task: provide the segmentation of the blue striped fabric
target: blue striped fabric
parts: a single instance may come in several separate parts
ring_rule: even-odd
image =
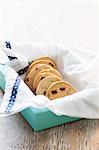
[[[20,83],[20,77],[18,75],[15,81],[14,85],[12,89],[12,91],[9,102],[5,111],[6,112],[8,113],[12,111],[11,110],[15,103],[18,91],[18,90]]]

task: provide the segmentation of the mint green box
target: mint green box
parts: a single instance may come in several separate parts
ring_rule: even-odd
[[[49,128],[60,125],[62,125],[62,124],[78,120],[81,118],[75,118],[67,116],[58,116],[53,113],[47,109],[38,109],[31,107],[29,108],[28,108],[20,112],[25,119],[35,131],[39,131]],[[3,91],[5,87],[5,82],[3,74],[0,71],[0,87]]]

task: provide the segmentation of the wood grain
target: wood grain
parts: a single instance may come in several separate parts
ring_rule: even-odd
[[[20,114],[18,114],[13,116],[5,118],[0,118],[0,150],[45,150],[99,150],[99,120],[90,120],[82,119],[82,120],[56,127],[39,132],[38,133],[33,131],[32,129],[22,117]]]

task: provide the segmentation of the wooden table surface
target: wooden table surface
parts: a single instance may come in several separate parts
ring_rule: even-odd
[[[99,120],[90,120],[82,119],[82,120],[56,127],[39,132],[34,132],[30,126],[28,124],[22,117],[20,114],[19,114],[5,118],[0,118],[0,150],[99,150]]]

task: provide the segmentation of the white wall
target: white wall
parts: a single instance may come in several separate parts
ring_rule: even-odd
[[[37,42],[45,42],[66,43],[73,46],[79,47],[86,48],[90,50],[96,51],[97,47],[97,5],[95,1],[79,2],[67,1],[69,2],[59,0],[57,1],[39,1],[34,0],[29,2],[24,1],[18,2],[1,2],[0,5],[0,40],[28,41]]]

